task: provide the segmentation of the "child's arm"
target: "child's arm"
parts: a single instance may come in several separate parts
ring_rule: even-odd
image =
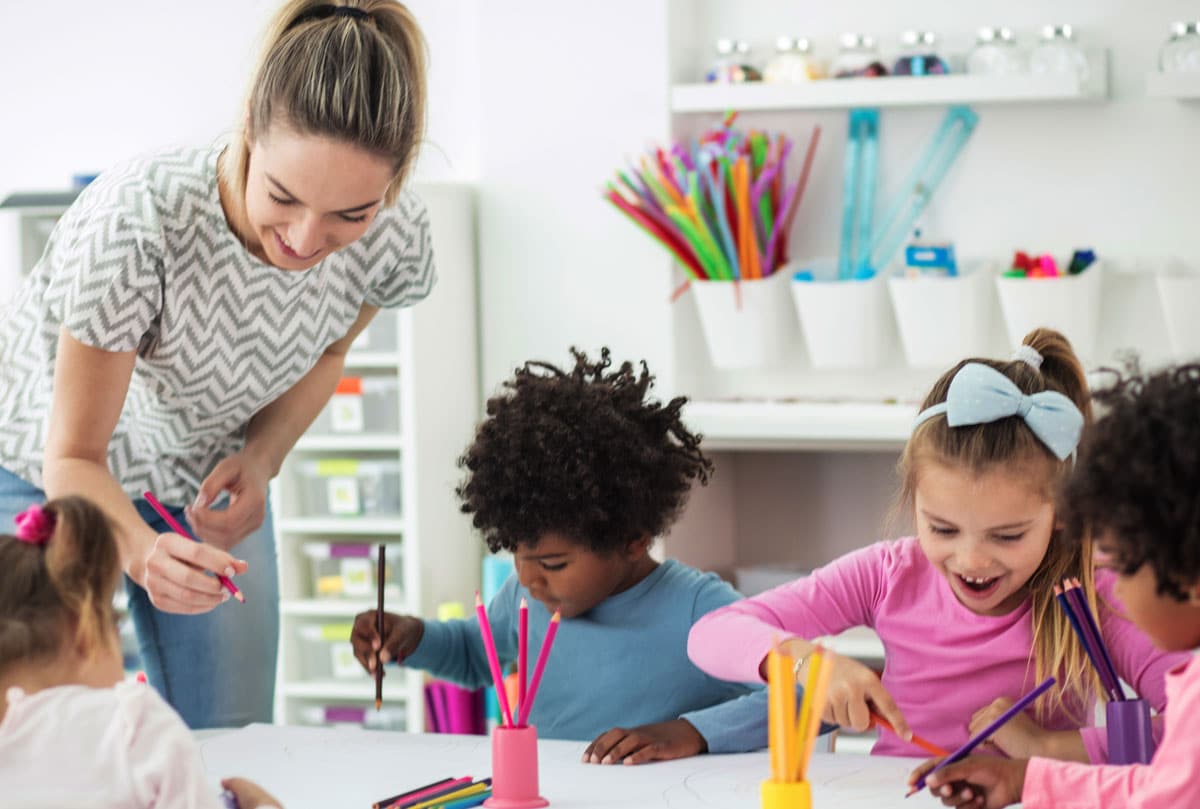
[[[442,622],[385,614],[384,635],[385,662],[396,659],[406,666],[427,671],[434,676],[472,689],[491,685],[491,674],[476,618]],[[516,627],[515,620],[516,578],[514,574],[505,582],[489,605],[488,615],[500,662],[504,664],[516,658]],[[368,671],[373,672],[375,650],[379,641],[375,625],[375,610],[357,615],[351,639],[356,656]]]

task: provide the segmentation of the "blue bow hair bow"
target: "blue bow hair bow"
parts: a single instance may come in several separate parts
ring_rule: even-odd
[[[1073,455],[1080,439],[1084,421],[1082,413],[1070,399],[1061,393],[1048,390],[1026,396],[1008,377],[991,367],[978,363],[969,363],[961,368],[950,383],[946,401],[929,407],[916,417],[914,428],[935,415],[946,413],[947,425],[954,427],[987,423],[1014,416],[1020,416],[1039,439],[1061,461]]]

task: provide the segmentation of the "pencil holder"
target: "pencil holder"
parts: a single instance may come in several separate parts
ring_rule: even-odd
[[[887,300],[887,292],[882,274],[863,280],[836,280],[836,261],[832,259],[820,259],[809,262],[797,262],[785,268],[790,276],[800,275],[791,285],[793,299],[812,366],[819,369],[847,369],[876,367],[882,363],[887,346],[894,341],[893,316]]]
[[[995,291],[992,281],[995,271],[994,265],[981,264],[973,267],[966,265],[964,275],[949,277],[923,275],[913,278],[893,273],[888,280],[889,292],[907,362],[911,367],[942,368],[951,366],[964,356],[989,356],[992,352],[990,342],[994,327]]]
[[[535,726],[528,725],[521,727],[499,726],[492,732],[492,796],[485,801],[483,805],[497,809],[522,809],[547,806],[549,802],[539,795],[537,734]]]
[[[811,790],[809,781],[781,782],[767,780],[763,782],[761,788],[762,809],[811,809],[812,805]]]
[[[1000,276],[995,279],[1008,337],[1013,349],[1017,348],[1026,334],[1037,327],[1048,327],[1063,333],[1071,343],[1077,354],[1085,359],[1094,356],[1099,325],[1102,263],[1098,261],[1079,274],[1047,278],[1013,278]]]
[[[1108,742],[1108,763],[1115,765],[1149,763],[1155,751],[1155,743],[1152,733],[1149,705],[1145,699],[1110,701],[1106,707],[1106,718]]]
[[[1157,286],[1167,331],[1175,358],[1183,362],[1200,356],[1200,273],[1184,274],[1164,274],[1157,275]]]
[[[786,274],[781,271],[761,280],[727,281],[692,281],[690,287],[695,300],[701,327],[713,366],[719,369],[752,368],[778,365],[795,346],[796,336],[795,317],[788,299]]]

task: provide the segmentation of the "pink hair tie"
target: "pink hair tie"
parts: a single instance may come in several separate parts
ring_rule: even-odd
[[[16,536],[18,540],[29,544],[40,545],[46,544],[54,531],[55,519],[53,515],[45,511],[40,505],[35,504],[30,506],[23,512],[15,517],[14,521],[17,527]]]

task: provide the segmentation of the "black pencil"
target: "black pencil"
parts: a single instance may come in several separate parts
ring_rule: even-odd
[[[380,648],[376,655],[375,680],[375,707],[377,711],[381,710],[382,702],[382,681],[383,673],[381,656],[383,645],[385,561],[385,545],[381,543],[378,549],[377,578],[377,614],[376,627],[379,638]]]

